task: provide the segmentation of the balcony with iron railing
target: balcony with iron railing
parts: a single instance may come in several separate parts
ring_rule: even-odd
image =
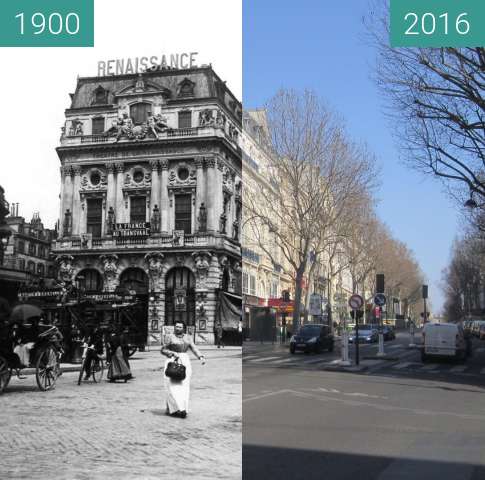
[[[196,250],[200,248],[217,249],[224,249],[229,250],[238,255],[240,254],[240,247],[239,243],[223,235],[211,233],[197,233],[195,234],[187,234],[180,238],[164,234],[145,236],[123,237],[110,237],[95,238],[82,241],[81,238],[74,237],[57,239],[53,244],[52,251],[56,254],[80,251],[97,251],[101,252],[131,250],[155,250],[159,249],[176,250]]]
[[[186,138],[195,137],[199,138],[210,137],[218,137],[225,138],[231,143],[237,147],[239,138],[230,136],[223,128],[214,126],[205,126],[201,127],[169,129],[158,133],[158,139],[152,133],[142,130],[139,132],[128,135],[123,134],[118,139],[116,134],[104,134],[84,135],[63,135],[61,138],[61,146],[74,146],[90,144],[119,144],[136,141],[142,143],[148,141],[165,141],[169,139]]]

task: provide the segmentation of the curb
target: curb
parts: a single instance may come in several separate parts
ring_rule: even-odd
[[[367,356],[363,357],[363,360],[380,360],[395,361],[399,361],[399,357],[385,356],[379,356],[375,355],[377,356]]]

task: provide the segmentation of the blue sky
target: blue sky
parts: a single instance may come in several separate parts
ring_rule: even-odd
[[[398,151],[391,133],[391,128],[383,114],[383,102],[371,78],[374,50],[363,41],[364,28],[361,20],[366,12],[367,0],[350,0],[335,2],[316,0],[301,0],[297,2],[284,2],[273,0],[243,0],[243,101],[246,108],[261,107],[280,87],[301,89],[312,88],[344,117],[350,133],[356,140],[366,141],[377,156],[381,169],[381,186],[377,194],[379,200],[378,211],[380,217],[391,229],[395,237],[406,243],[414,253],[430,285],[430,297],[435,311],[442,307],[443,295],[439,286],[442,269],[447,266],[453,239],[458,232],[458,211],[446,196],[440,183],[431,177],[425,177],[401,164]]]

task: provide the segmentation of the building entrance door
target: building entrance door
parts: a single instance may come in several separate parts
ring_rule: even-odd
[[[166,315],[165,322],[166,325],[173,325],[177,321],[182,321],[188,326],[195,326],[195,275],[187,268],[181,267],[171,269],[167,274],[166,281],[165,314]]]

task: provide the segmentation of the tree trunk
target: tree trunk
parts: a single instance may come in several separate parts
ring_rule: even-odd
[[[302,282],[304,275],[306,265],[301,265],[299,269],[296,271],[295,286],[294,310],[293,313],[293,334],[299,329],[300,323],[300,317],[301,313],[300,310],[301,306],[302,290]]]

